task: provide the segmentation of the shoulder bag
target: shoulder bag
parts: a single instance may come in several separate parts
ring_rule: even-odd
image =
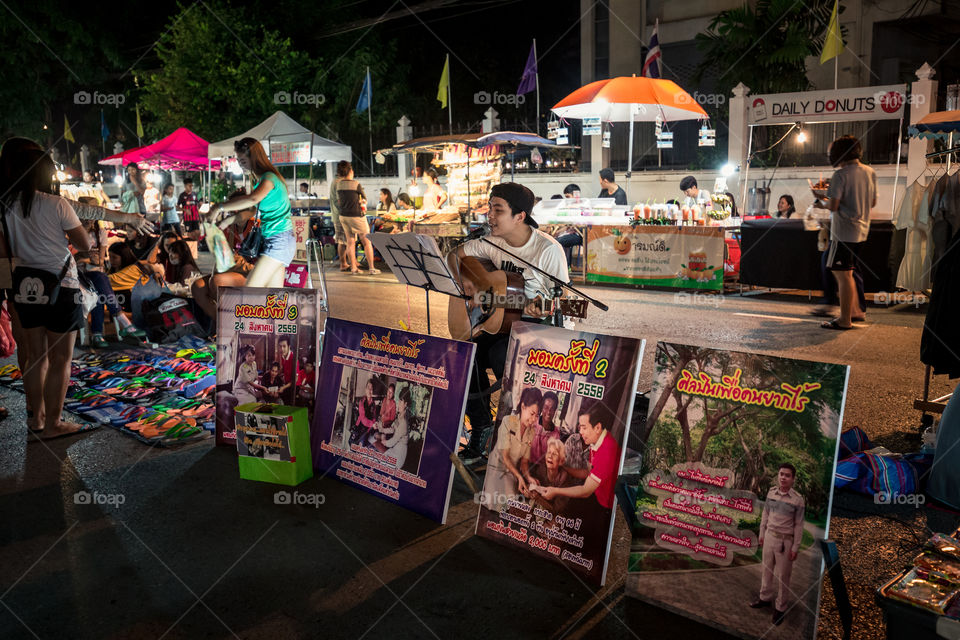
[[[59,274],[55,274],[45,270],[14,264],[9,231],[6,219],[6,210],[0,216],[2,223],[5,243],[8,256],[7,260],[12,276],[11,288],[14,295],[13,299],[15,303],[26,305],[55,305],[60,292],[62,279],[67,275],[72,255],[68,255]]]
[[[262,251],[264,239],[262,233],[260,214],[259,209],[253,224],[245,236],[238,252],[241,257],[248,260],[254,260],[258,258]]]

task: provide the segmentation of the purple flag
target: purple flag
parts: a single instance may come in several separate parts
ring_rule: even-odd
[[[520,84],[517,90],[517,95],[525,94],[535,90],[537,83],[537,64],[535,47],[535,43],[531,47],[522,76]]]

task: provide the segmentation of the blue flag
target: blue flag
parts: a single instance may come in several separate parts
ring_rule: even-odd
[[[520,83],[516,93],[520,95],[528,93],[534,90],[537,85],[537,64],[535,42],[531,48],[525,65]]]
[[[101,136],[104,141],[108,139],[110,135],[110,131],[105,121],[103,110],[101,110]]]
[[[370,108],[371,102],[371,78],[369,68],[368,68],[358,101],[356,107],[356,111],[358,114]]]

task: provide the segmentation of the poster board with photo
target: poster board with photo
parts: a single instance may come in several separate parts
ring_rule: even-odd
[[[326,319],[320,290],[253,288],[221,288],[218,316],[217,348],[216,441],[218,445],[235,446],[236,440],[234,411],[239,404],[265,403],[308,408],[308,419],[313,416],[320,337]]]
[[[523,548],[542,557],[561,562],[590,582],[604,584],[616,505],[615,488],[623,460],[644,344],[641,340],[520,322],[512,324],[500,401],[478,514],[477,535],[508,545]]]
[[[838,444],[849,370],[847,366],[660,342],[657,346],[648,420],[640,439],[645,444],[642,471],[635,505],[638,524],[633,530],[626,593],[743,638],[814,638],[821,580],[822,558],[818,541],[827,537]],[[785,612],[778,625],[774,619],[776,610]]]
[[[332,318],[327,322],[311,435],[314,465],[319,473],[330,476],[444,524],[455,470],[451,458],[457,450],[475,344]]]

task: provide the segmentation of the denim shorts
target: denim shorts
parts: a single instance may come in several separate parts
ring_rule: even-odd
[[[283,232],[264,238],[263,241],[261,255],[266,255],[282,263],[287,266],[292,262],[295,256],[297,246],[295,233],[292,231]]]

